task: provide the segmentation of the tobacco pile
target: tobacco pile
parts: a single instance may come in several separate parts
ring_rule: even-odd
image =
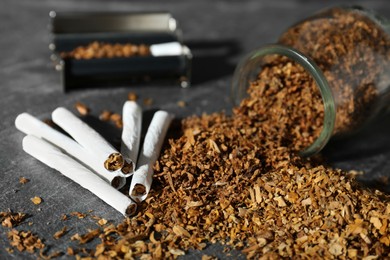
[[[67,52],[61,52],[60,54],[61,58],[66,59],[78,59],[76,60],[85,59],[110,58],[130,57],[135,56],[146,56],[150,55],[150,50],[148,45],[142,44],[134,44],[128,43],[124,44],[116,43],[114,44],[95,41],[85,46],[79,46],[71,51]]]
[[[300,151],[312,144],[321,132],[324,118],[324,109],[320,93],[313,78],[298,64],[293,62],[286,57],[276,56],[271,58],[266,65],[264,65],[256,81],[252,82],[248,90],[249,97],[242,101],[241,105],[235,108],[233,119],[237,127],[246,131],[251,131],[253,135],[258,135],[263,140],[253,140],[267,146],[265,153],[283,146],[287,146],[295,151]],[[261,136],[266,132],[266,136]]]
[[[69,248],[67,255],[90,256],[98,258],[129,259],[136,257],[143,259],[174,258],[184,254],[189,249],[203,249],[210,243],[222,243],[241,250],[249,258],[304,258],[308,259],[341,258],[363,258],[390,257],[390,213],[389,196],[377,191],[373,191],[359,187],[352,172],[348,173],[325,165],[317,158],[302,158],[296,154],[313,141],[322,129],[323,108],[320,96],[312,79],[299,65],[282,58],[275,58],[265,65],[256,81],[252,82],[248,90],[249,97],[234,109],[232,117],[221,113],[186,118],[181,122],[179,134],[171,129],[171,136],[155,166],[155,178],[149,198],[141,205],[137,215],[126,219],[119,225],[107,224],[100,228],[81,235],[76,234],[71,237],[82,244],[98,237],[102,241],[92,252]],[[347,102],[351,110],[345,111],[345,119],[340,120],[339,127],[348,126],[360,107],[356,103],[363,104],[365,99],[349,98]],[[351,33],[363,33],[349,23],[355,16],[344,16],[345,26],[351,28]],[[355,35],[351,35],[344,44],[347,50],[355,43]],[[368,69],[365,80],[374,77]],[[332,62],[328,56],[319,58]],[[316,26],[327,26],[324,21]],[[330,41],[337,39],[328,34]]]

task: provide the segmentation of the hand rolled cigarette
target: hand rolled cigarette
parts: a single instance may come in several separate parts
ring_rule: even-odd
[[[136,211],[137,207],[135,202],[108,184],[81,164],[62,152],[57,148],[49,143],[37,137],[28,134],[23,140],[23,149],[32,156],[52,168],[57,170],[70,179],[77,183],[84,188],[89,190],[105,202],[120,212],[125,216],[132,216]]]
[[[112,171],[120,171],[124,165],[124,161],[122,155],[110,144],[97,132],[76,116],[72,113],[63,107],[60,107],[53,111],[52,116],[53,121],[63,129],[69,134],[82,146],[87,150],[94,154],[97,160],[101,162],[107,170]]]
[[[59,148],[63,150],[69,155],[77,159],[84,164],[90,168],[100,176],[109,182],[114,188],[119,189],[123,187],[126,182],[125,178],[114,174],[105,169],[102,163],[96,160],[96,158],[88,151],[71,138],[54,129],[38,119],[27,113],[23,113],[18,115],[15,121],[15,126],[22,132],[29,135],[33,135],[40,138],[44,139],[55,145]]]
[[[164,111],[157,111],[154,115],[150,124],[147,131],[144,141],[143,145],[142,150],[137,163],[138,167],[134,173],[132,179],[129,191],[129,194],[132,199],[138,202],[143,201],[147,196],[150,190],[152,182],[153,172],[153,166],[157,159],[159,155],[168,129],[173,117],[172,115]]]
[[[152,55],[157,57],[160,56],[179,56],[184,54],[185,52],[185,48],[178,42],[170,42],[166,43],[162,43],[150,45],[150,51]]]
[[[123,176],[127,177],[132,175],[135,169],[139,150],[139,146],[141,137],[142,115],[142,111],[140,106],[136,102],[132,101],[126,101],[123,107],[122,120],[123,118],[123,127],[121,139],[121,153],[125,161],[125,164],[121,171]]]

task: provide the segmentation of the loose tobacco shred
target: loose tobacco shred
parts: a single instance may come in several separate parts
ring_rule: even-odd
[[[59,239],[60,238],[68,232],[66,231],[68,231],[66,226],[65,225],[62,229],[56,232],[55,233],[53,236],[55,239]]]
[[[80,115],[85,116],[89,114],[90,113],[90,109],[85,104],[80,102],[76,102],[74,106],[76,110],[77,110]]]
[[[36,196],[30,199],[35,205],[38,205],[42,203],[42,198],[38,196]]]
[[[10,211],[6,212],[0,212],[0,221],[2,225],[2,226],[10,228],[14,227],[18,225],[25,220],[25,219],[27,215],[24,213],[19,213],[21,212],[15,213],[14,213]]]
[[[8,232],[8,238],[10,241],[11,246],[15,247],[21,252],[26,250],[26,251],[30,253],[34,253],[36,249],[43,249],[45,246],[42,242],[40,238],[39,238],[30,231],[19,231],[15,229],[12,229],[12,230]]]
[[[24,184],[28,183],[30,180],[24,177],[20,177],[19,179],[19,183]]]

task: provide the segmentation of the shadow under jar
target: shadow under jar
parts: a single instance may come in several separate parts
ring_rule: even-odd
[[[390,99],[390,51],[389,22],[360,7],[335,7],[323,11],[292,26],[283,33],[276,44],[264,46],[253,51],[240,62],[233,76],[232,95],[236,104],[240,104],[239,109],[255,114],[264,122],[264,126],[278,128],[279,133],[286,136],[286,145],[297,151],[303,156],[310,156],[322,150],[331,137],[344,135],[353,132],[387,109]]]

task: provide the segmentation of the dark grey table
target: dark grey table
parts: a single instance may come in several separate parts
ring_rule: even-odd
[[[45,243],[50,247],[49,252],[65,251],[67,247],[77,245],[69,239],[72,234],[96,227],[95,221],[89,218],[81,220],[72,218],[65,224],[72,230],[59,242],[52,238],[53,233],[62,228],[61,215],[75,211],[84,212],[93,209],[93,214],[118,224],[124,217],[95,196],[23,152],[21,142],[24,135],[15,129],[14,120],[19,113],[28,112],[42,119],[47,118],[56,107],[63,106],[72,109],[75,101],[81,101],[91,107],[91,115],[96,118],[103,108],[120,113],[128,92],[136,92],[140,99],[153,98],[152,106],[144,106],[145,114],[158,108],[168,110],[180,118],[190,115],[223,110],[229,111],[231,107],[229,97],[231,76],[237,63],[244,54],[261,45],[274,42],[280,33],[290,25],[322,8],[351,1],[313,1],[295,0],[261,1],[257,0],[243,1],[164,1],[103,1],[2,0],[0,10],[0,98],[1,102],[0,119],[0,188],[1,194],[0,211],[26,212],[30,218],[16,229],[29,230],[45,238]],[[177,85],[155,84],[122,86],[114,88],[95,88],[63,93],[59,73],[54,70],[49,58],[50,54],[48,47],[50,40],[48,28],[50,10],[117,11],[147,11],[166,10],[171,12],[178,21],[183,32],[185,43],[191,48],[194,55],[193,66],[193,84],[191,88],[184,89]],[[359,179],[366,184],[390,191],[387,179],[390,173],[390,116],[373,123],[366,131],[344,140],[331,142],[324,152],[332,164],[340,168],[361,170],[367,173]],[[11,255],[4,250],[10,246],[6,235],[9,229],[0,226],[0,259],[36,258],[37,256],[16,251]],[[355,1],[355,3],[375,10],[382,15],[390,17],[390,5],[387,0]],[[222,258],[227,257],[222,251],[222,246],[212,245],[203,252],[190,252],[190,256],[198,258],[204,253]],[[120,132],[107,124],[105,126],[111,134],[112,140],[119,137]],[[45,201],[40,205],[34,205],[29,199],[38,195]],[[31,180],[23,186],[18,181],[22,176]],[[183,108],[177,106],[177,101],[185,101],[188,105]],[[233,258],[244,257],[237,252],[232,253]],[[34,223],[29,227],[28,222]]]

